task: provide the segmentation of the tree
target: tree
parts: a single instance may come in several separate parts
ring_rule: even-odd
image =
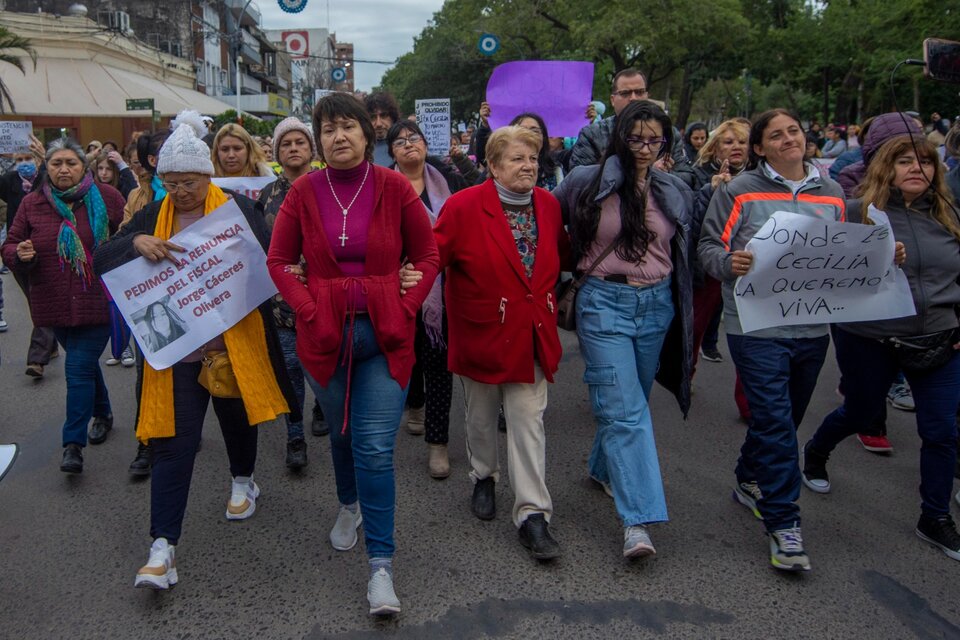
[[[32,47],[29,40],[13,33],[0,24],[0,61],[14,66],[26,75],[22,57],[12,52],[21,51],[31,59],[35,71],[37,62],[37,53]],[[6,113],[6,107],[9,106],[10,110],[15,113],[15,106],[6,83],[0,78],[0,113]]]

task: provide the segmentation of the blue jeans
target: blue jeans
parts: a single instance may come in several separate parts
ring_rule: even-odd
[[[660,350],[674,314],[669,280],[643,289],[590,277],[577,295],[577,331],[582,356],[585,362],[584,382],[588,384],[597,430],[589,462],[590,476],[611,486],[618,513],[626,526],[667,521],[667,512],[648,400],[659,363]]]
[[[70,444],[86,445],[88,425],[92,417],[106,417],[111,415],[111,407],[99,360],[107,344],[110,334],[109,324],[55,328],[54,333],[57,340],[64,348],[66,354],[64,367],[67,391],[66,402],[66,417],[62,431],[62,440],[63,446]]]
[[[305,392],[304,372],[296,351],[296,330],[287,328],[278,328],[277,331],[284,359],[286,369],[294,390],[298,404],[299,412],[302,416],[303,411]],[[289,419],[289,414],[284,414],[287,426],[287,436],[288,442],[298,439],[304,439],[304,430],[303,421],[293,422]]]
[[[800,524],[800,510],[796,503],[801,485],[797,439],[797,431],[810,401],[829,345],[829,336],[802,339],[782,338],[762,338],[728,334],[728,345],[750,407],[752,416],[736,470],[737,482],[757,482],[763,497],[756,503],[768,532]]]
[[[948,514],[953,484],[957,444],[956,414],[960,398],[960,355],[955,354],[948,363],[929,373],[906,373],[916,404],[916,422],[921,441],[920,461],[922,514],[934,517]],[[863,425],[874,424],[885,411],[888,388],[898,378],[899,366],[890,351],[877,340],[866,338],[839,329],[834,333],[837,359],[844,381],[844,404],[828,415],[810,441],[811,449],[828,456],[840,441],[862,430]]]
[[[344,409],[347,398],[348,364],[339,364],[325,388],[308,375],[307,379],[330,426],[331,449],[339,502],[345,506],[359,501],[364,521],[364,535],[368,556],[372,558],[388,558],[394,555],[394,524],[395,502],[394,446],[407,392],[390,375],[386,358],[381,352],[369,317],[361,315],[356,318],[353,330],[351,375],[349,383],[349,420],[344,432]],[[341,361],[349,346],[345,343],[341,347]],[[349,331],[348,326],[344,331],[345,342]]]

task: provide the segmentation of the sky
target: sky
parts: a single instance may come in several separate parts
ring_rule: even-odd
[[[300,14],[290,14],[283,11],[275,0],[255,0],[254,5],[258,7],[262,18],[261,26],[266,29],[307,28],[328,28],[327,9],[329,5],[329,28],[339,42],[353,42],[355,59],[393,61],[413,49],[413,41],[443,4],[443,0],[307,0],[307,7]],[[355,69],[355,89],[368,90],[379,84],[382,74],[392,65],[357,63]]]

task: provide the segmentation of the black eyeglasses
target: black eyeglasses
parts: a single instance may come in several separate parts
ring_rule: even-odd
[[[629,99],[634,95],[639,98],[643,98],[649,94],[647,88],[642,88],[638,89],[628,89],[620,90],[613,93],[620,97],[625,99]]]
[[[666,143],[666,139],[662,137],[656,138],[646,139],[634,136],[628,136],[624,140],[629,149],[636,151],[646,147],[652,149],[659,147]]]
[[[400,148],[404,147],[408,144],[415,144],[423,140],[423,136],[416,134],[412,134],[407,137],[399,137],[393,141],[392,146],[395,148]]]

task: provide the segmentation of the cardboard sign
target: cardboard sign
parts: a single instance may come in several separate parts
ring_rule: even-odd
[[[276,180],[276,176],[268,176],[264,177],[246,177],[230,178],[216,177],[211,179],[212,183],[217,185],[222,189],[228,189],[252,199],[256,201],[264,187]]]
[[[23,153],[29,152],[30,138],[33,132],[32,122],[26,121],[0,121],[0,153],[6,154]]]
[[[875,225],[835,222],[784,211],[776,212],[747,244],[746,250],[753,253],[753,264],[748,274],[739,278],[735,284],[734,293],[741,326],[745,332],[780,326],[866,321],[911,316],[916,312],[906,275],[893,264],[895,241],[886,215],[871,206],[868,213]]]
[[[586,110],[592,98],[594,64],[587,62],[555,61],[516,61],[499,65],[494,70],[486,87],[486,101],[490,104],[491,113],[488,120],[492,129],[507,125],[519,113],[530,112],[538,114],[544,121],[550,137],[575,137],[589,122],[586,117]]]
[[[450,148],[451,140],[451,128],[450,99],[424,99],[415,101],[415,111],[417,123],[424,133],[429,153],[436,155],[445,155]]]

